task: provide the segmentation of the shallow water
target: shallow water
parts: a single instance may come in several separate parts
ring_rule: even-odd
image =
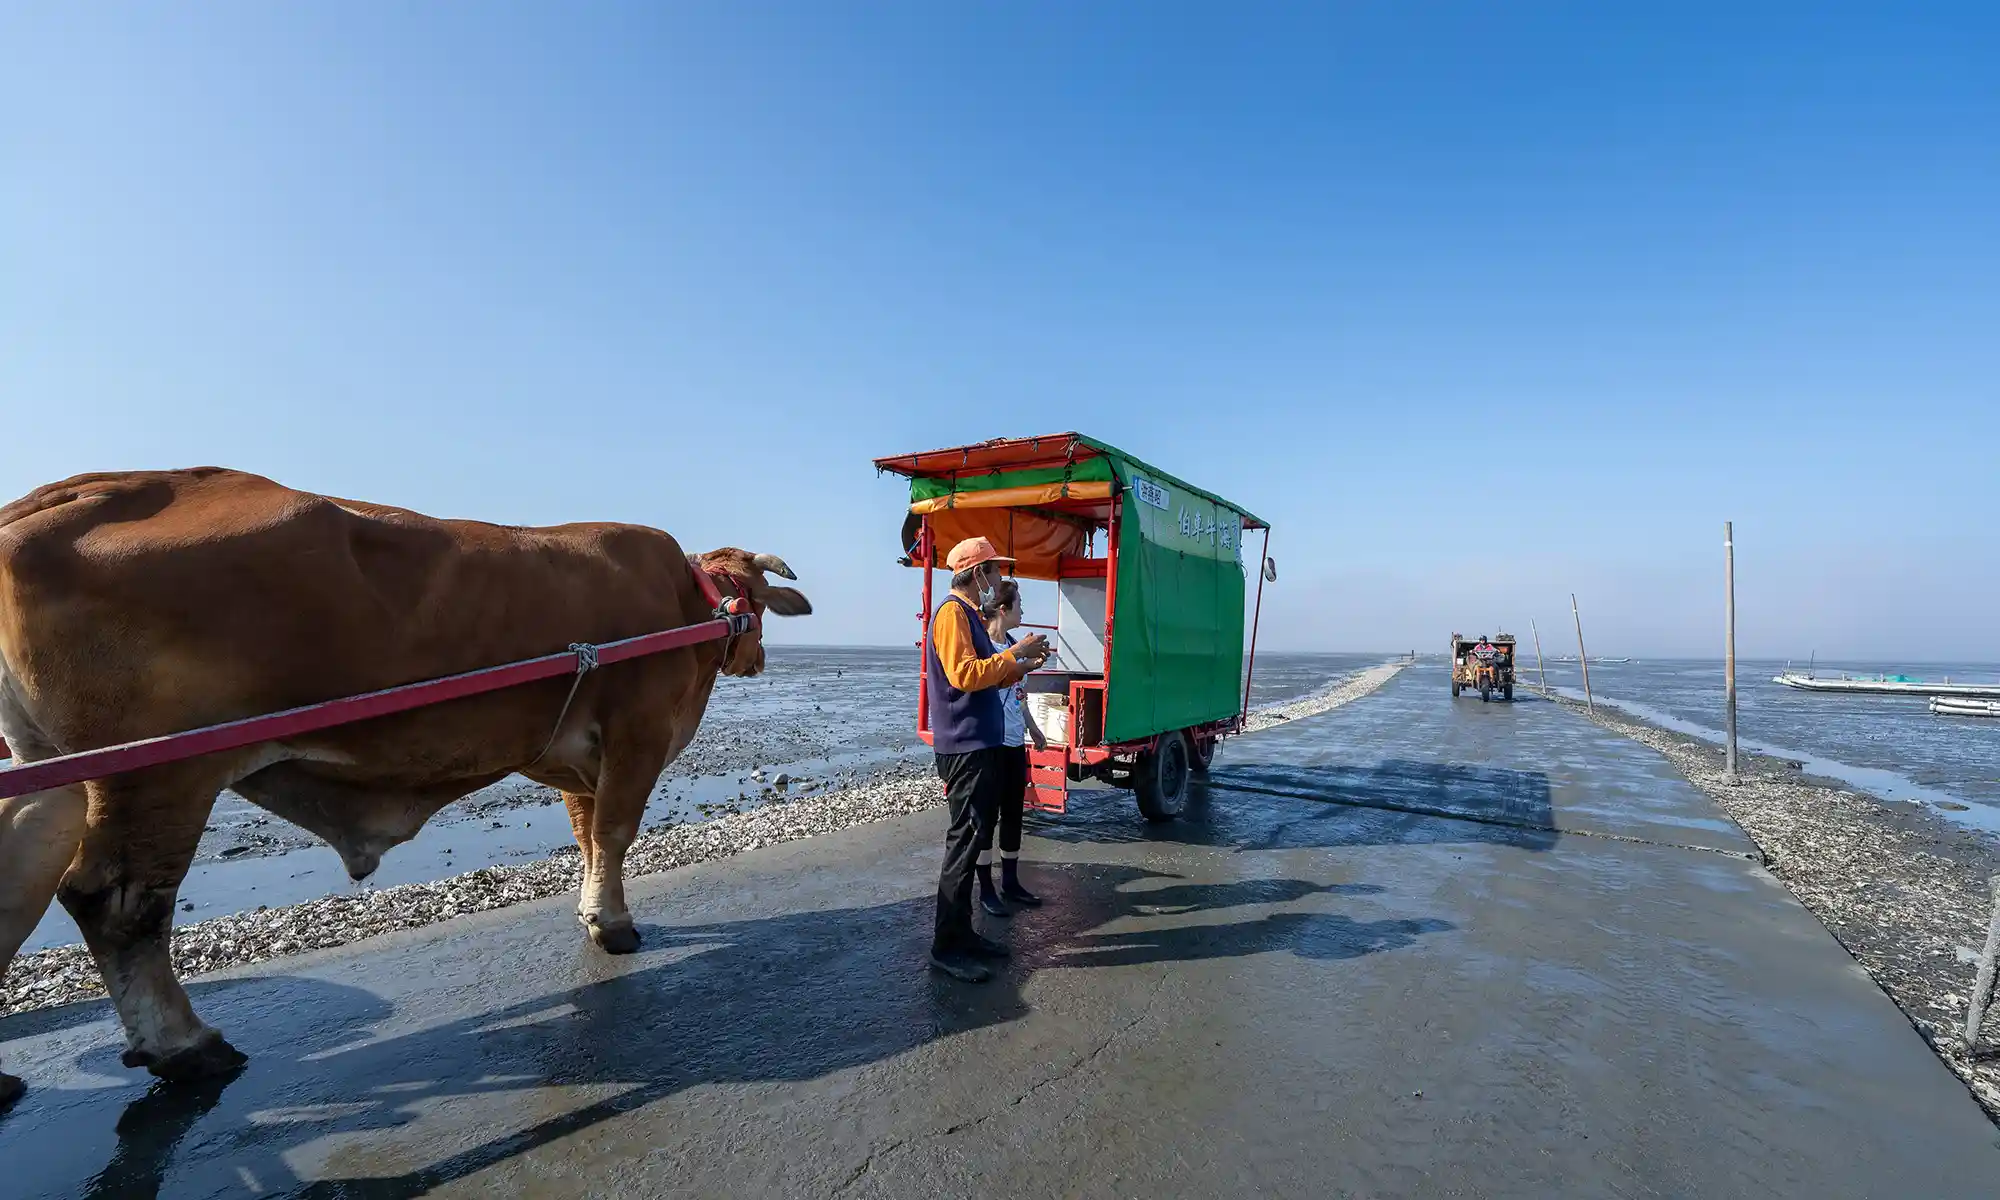
[[[1951,815],[1984,828],[2000,829],[2000,720],[1933,716],[1925,698],[1807,693],[1771,681],[1788,664],[1769,660],[1738,660],[1738,735],[1743,748],[1801,761],[1813,772],[1841,779],[1884,798],[1958,802],[1973,811]],[[1724,725],[1724,670],[1721,661],[1664,660],[1590,665],[1590,682],[1595,697],[1623,702],[1639,716],[1667,718],[1681,731],[1719,743]],[[1820,661],[1815,667],[1819,674],[1902,674],[1931,681],[2000,683],[2000,666],[1969,663],[1931,664]],[[1548,683],[1581,699],[1582,674],[1576,662],[1546,662]],[[1524,658],[1523,679],[1537,679],[1532,654]]]

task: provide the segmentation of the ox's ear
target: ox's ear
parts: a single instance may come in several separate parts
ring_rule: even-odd
[[[776,586],[766,588],[762,598],[768,611],[773,614],[788,617],[808,615],[812,612],[811,603],[802,592],[789,587]]]
[[[760,571],[771,574],[775,574],[785,579],[796,581],[798,577],[780,557],[766,553],[758,553],[751,558],[752,565]]]

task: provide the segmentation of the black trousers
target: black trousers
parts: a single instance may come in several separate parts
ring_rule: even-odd
[[[1023,747],[1002,747],[1002,770],[1004,774],[997,823],[998,843],[1002,856],[1018,856],[1022,845],[1025,799],[1030,774],[1027,748]],[[980,850],[991,851],[994,844],[994,831],[989,829],[981,841]]]
[[[945,857],[939,880],[933,950],[948,953],[967,943],[973,934],[972,898],[977,857],[982,846],[990,844],[1009,772],[1005,755],[1022,753],[1016,748],[998,747],[936,756],[937,771],[946,788],[950,822],[946,838]]]

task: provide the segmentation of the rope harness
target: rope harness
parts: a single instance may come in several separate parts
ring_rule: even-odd
[[[756,626],[757,621],[744,581],[727,571],[719,572],[721,579],[726,580],[734,595],[726,600],[721,596],[717,583],[717,574],[690,561],[690,566],[695,579],[712,607],[712,617],[729,622],[730,632],[724,642],[722,664],[726,666],[740,636]],[[539,763],[552,750],[586,676],[599,667],[598,646],[590,643],[572,643],[566,649],[576,656],[576,666],[569,689],[547,741],[542,749],[528,765]]]
[[[547,742],[529,765],[540,762],[551,750],[586,675],[598,667],[597,646],[589,643],[572,643],[566,648],[577,656],[577,663],[570,687]]]

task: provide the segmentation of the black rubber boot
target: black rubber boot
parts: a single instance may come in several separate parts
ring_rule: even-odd
[[[975,932],[963,948],[965,952],[975,958],[996,961],[1003,961],[1011,958],[1011,951],[1004,945]]]
[[[982,983],[992,979],[993,973],[991,969],[963,951],[952,950],[942,951],[933,949],[928,958],[933,969],[956,979],[970,983]]]
[[[975,867],[980,897],[980,905],[988,913],[997,917],[1011,917],[1012,911],[1001,900],[995,889],[990,865],[982,864]]]
[[[1028,907],[1040,907],[1044,901],[1024,888],[1020,882],[1018,872],[1018,859],[1005,857],[1002,861],[1002,878],[1001,893],[1006,899]]]

